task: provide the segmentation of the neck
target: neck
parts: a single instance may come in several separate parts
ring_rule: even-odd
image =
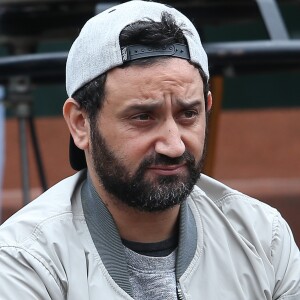
[[[158,242],[165,240],[176,234],[178,227],[178,219],[180,207],[179,205],[165,211],[159,212],[142,212],[132,208],[124,205],[120,206],[118,202],[118,208],[114,204],[107,206],[114,219],[118,228],[121,238],[131,241],[139,242],[143,243]]]
[[[129,206],[116,199],[103,188],[103,186],[99,186],[91,177],[94,186],[101,199],[111,214],[115,222],[121,237],[129,241],[142,242],[140,243],[159,242],[165,240],[176,234],[178,227],[178,223],[180,207],[179,205],[163,211],[157,212],[143,212]]]

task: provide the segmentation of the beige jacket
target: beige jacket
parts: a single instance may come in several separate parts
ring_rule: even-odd
[[[299,250],[294,241],[289,227],[276,210],[258,201],[241,194],[206,176],[202,175],[199,186],[195,188],[187,202],[191,215],[184,221],[189,224],[189,218],[193,218],[196,229],[193,238],[196,246],[188,265],[179,279],[180,288],[184,299],[260,300],[267,299],[300,300],[300,259]],[[133,299],[113,279],[105,265],[106,257],[100,257],[91,237],[83,212],[80,191],[86,172],[80,172],[56,185],[17,213],[0,227],[0,300],[20,300],[49,299],[60,300]],[[185,243],[185,251],[189,251],[189,243]],[[105,240],[109,246],[110,240]],[[179,255],[183,256],[184,251]]]

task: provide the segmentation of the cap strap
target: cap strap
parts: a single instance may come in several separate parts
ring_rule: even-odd
[[[170,56],[182,58],[189,60],[190,56],[188,46],[183,44],[176,43],[174,44],[162,47],[154,47],[142,45],[132,45],[124,47],[121,48],[123,62],[131,61],[134,60],[142,58],[162,56]]]

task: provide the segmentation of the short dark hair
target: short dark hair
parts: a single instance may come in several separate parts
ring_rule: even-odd
[[[175,43],[187,44],[184,34],[192,34],[186,30],[182,24],[177,24],[173,16],[166,12],[162,12],[161,21],[157,22],[149,18],[135,22],[126,26],[121,32],[119,40],[121,47],[138,44],[146,45],[150,45],[154,47],[160,47],[169,45]],[[105,85],[107,74],[106,72],[91,81],[78,90],[72,96],[87,113],[89,119],[91,124],[95,122],[99,111],[101,110],[105,97]],[[120,66],[122,69],[132,65],[148,66],[164,59],[169,59],[172,57],[164,56],[157,57],[145,58],[127,62]],[[208,78],[201,67],[193,63],[191,63],[198,69],[203,82],[203,89],[205,101],[205,105],[207,102],[207,97],[209,90]]]

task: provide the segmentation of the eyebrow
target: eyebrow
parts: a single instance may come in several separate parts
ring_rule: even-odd
[[[142,111],[153,111],[163,106],[164,102],[162,101],[153,101],[155,102],[143,103],[134,103],[129,105],[123,112],[124,113],[132,112],[137,111],[137,112]],[[183,109],[189,109],[197,106],[201,106],[204,102],[199,99],[193,100],[184,100],[178,99],[175,101],[177,105]]]
[[[177,105],[184,109],[188,109],[193,107],[200,106],[204,103],[203,101],[199,99],[191,100],[186,100],[188,101],[184,100],[178,99],[176,101]]]
[[[135,103],[128,106],[124,111],[124,113],[128,112],[137,111],[152,111],[156,109],[161,107],[163,104],[163,102],[157,101],[149,103]]]

